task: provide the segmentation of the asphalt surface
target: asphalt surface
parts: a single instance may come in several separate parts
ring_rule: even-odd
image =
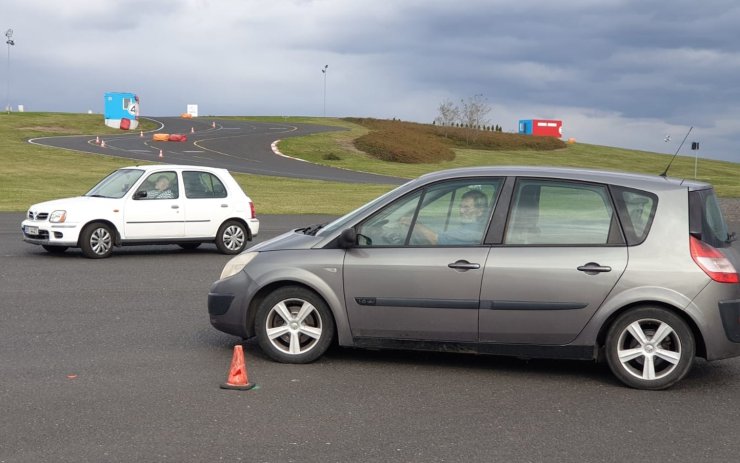
[[[233,172],[296,178],[358,183],[399,184],[406,180],[387,176],[358,172],[318,165],[277,155],[271,148],[272,143],[281,139],[321,132],[341,130],[341,128],[306,124],[271,123],[209,118],[186,119],[175,117],[148,118],[162,125],[158,130],[141,134],[141,131],[123,132],[119,135],[98,136],[94,135],[35,138],[32,143],[78,151],[111,155],[135,160],[164,162],[174,164],[197,165],[225,168]],[[167,142],[153,141],[153,133],[183,134],[187,136],[187,142]],[[105,146],[96,143],[98,137]],[[158,157],[161,149],[163,158]]]
[[[147,461],[344,462],[621,462],[627,461],[736,462],[740,453],[740,358],[711,363],[699,360],[688,377],[671,390],[656,392],[637,391],[621,386],[605,366],[587,362],[531,360],[452,354],[357,350],[335,347],[313,365],[283,365],[268,360],[253,340],[245,344],[248,375],[259,388],[246,392],[221,390],[219,386],[226,378],[236,338],[216,331],[208,322],[206,294],[229,257],[217,253],[213,244],[188,252],[171,245],[118,249],[110,259],[88,261],[76,249],[56,256],[21,241],[19,227],[23,214],[0,212],[0,462],[122,462]],[[325,221],[328,217],[262,216],[261,241],[298,225]]]

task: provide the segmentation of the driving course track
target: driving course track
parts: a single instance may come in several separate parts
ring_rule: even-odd
[[[234,120],[222,120],[210,118],[185,119],[177,117],[160,117],[148,119],[161,124],[160,129],[142,134],[138,131],[100,137],[106,147],[96,143],[96,137],[88,135],[47,137],[29,140],[31,143],[77,151],[109,155],[143,161],[225,168],[232,172],[295,178],[357,183],[402,184],[403,179],[318,165],[278,155],[272,151],[271,144],[280,139],[343,129],[334,127],[304,124],[271,123]],[[152,133],[178,133],[187,135],[187,142],[161,142],[152,140]]]

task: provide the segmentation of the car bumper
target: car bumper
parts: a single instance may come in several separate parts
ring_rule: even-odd
[[[706,349],[706,360],[716,360],[734,357],[740,357],[740,285],[712,282],[693,300],[688,312],[698,312],[701,316],[693,318],[697,323],[702,335]]]
[[[21,225],[21,230],[24,241],[32,244],[58,246],[77,246],[80,231],[78,225],[74,224],[66,224],[64,223],[56,224],[45,221],[24,220]]]
[[[251,232],[252,236],[254,236],[258,235],[260,226],[260,222],[258,218],[247,219],[247,223]]]
[[[244,271],[241,271],[231,277],[214,282],[209,290],[208,299],[208,309],[211,326],[223,332],[244,338],[254,337],[253,323],[248,321],[254,319],[249,317],[249,306],[252,298],[258,289],[257,285],[252,281]]]

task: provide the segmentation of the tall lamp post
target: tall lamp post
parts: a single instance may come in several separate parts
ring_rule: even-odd
[[[327,75],[328,65],[325,65],[321,71],[323,73],[324,77],[324,83],[323,102],[323,116],[326,117],[326,79]]]
[[[6,42],[8,51],[7,54],[7,70],[6,101],[6,110],[9,115],[10,111],[9,93],[10,83],[10,48],[15,45],[12,39],[13,33],[13,29],[8,29],[5,34],[6,38],[7,38]]]

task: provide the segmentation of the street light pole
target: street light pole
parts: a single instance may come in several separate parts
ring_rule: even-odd
[[[322,68],[322,72],[324,76],[324,83],[323,102],[323,117],[326,117],[326,81],[328,69],[328,65],[325,65],[323,69]]]
[[[12,39],[13,33],[13,29],[8,29],[5,34],[6,38],[7,50],[7,71],[6,97],[6,110],[9,115],[11,109],[9,98],[10,80],[10,48],[15,45]]]

